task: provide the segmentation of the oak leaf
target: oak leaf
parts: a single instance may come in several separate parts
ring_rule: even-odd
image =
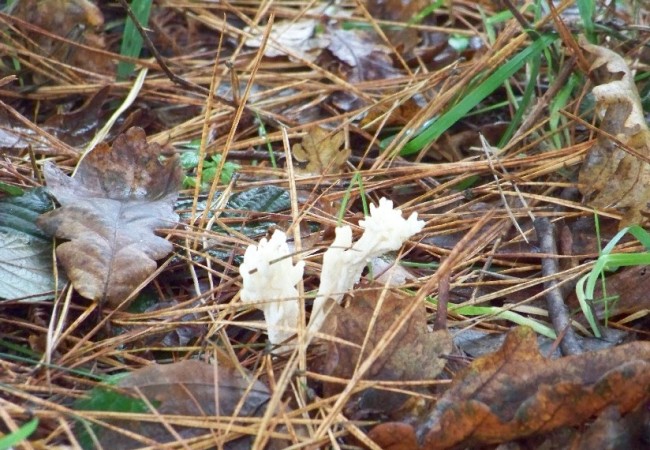
[[[451,448],[462,443],[464,447],[472,445],[505,442],[554,430],[564,426],[577,426],[587,421],[614,405],[622,415],[631,411],[650,399],[650,342],[636,342],[604,350],[553,360],[545,359],[539,352],[534,331],[525,327],[519,327],[510,332],[500,350],[476,360],[462,373],[457,376],[450,388],[437,403],[433,411],[412,430],[423,449],[430,450]],[[371,437],[382,436],[383,423],[371,432]]]
[[[389,343],[384,342],[384,337],[402,311],[415,299],[397,290],[389,290],[383,293],[380,289],[358,289],[347,308],[335,305],[323,324],[320,333],[337,338],[326,341],[326,350],[320,362],[323,374],[340,378],[351,378],[358,364],[378,346],[383,346],[383,351],[364,376],[365,380],[403,381],[433,379],[443,370],[446,364],[445,356],[453,350],[451,338],[446,330],[432,332],[428,330],[424,303],[408,320],[394,339]],[[376,389],[367,389],[354,397],[348,409],[348,413],[371,413],[392,414],[403,409],[410,395]],[[325,383],[323,387],[325,396],[334,395],[344,388],[339,384]],[[383,295],[383,302],[379,306],[379,300]],[[369,329],[374,319],[373,328]]]
[[[642,212],[647,211],[650,198],[650,165],[635,155],[622,148],[606,136],[601,135],[591,149],[580,171],[579,178],[581,192],[590,198],[590,204],[596,207],[607,207],[628,208],[621,222],[620,227],[642,222]],[[601,118],[601,129],[621,142],[638,155],[646,158],[650,157],[650,134],[632,72],[621,56],[608,49],[583,42],[582,46],[586,51],[591,60],[591,69],[600,84],[594,88],[593,92]]]
[[[182,172],[177,156],[160,161],[162,146],[147,143],[144,131],[139,128],[132,128],[124,134],[117,137],[112,148],[103,143],[94,148],[80,164],[76,175],[71,178],[53,164],[47,163],[43,170],[49,191],[63,207],[40,216],[36,224],[50,235],[69,240],[57,247],[56,253],[75,289],[84,297],[116,307],[156,269],[156,260],[164,257],[173,250],[172,244],[153,233],[154,229],[174,226],[179,219],[172,209],[178,194]]]
[[[307,175],[315,175],[339,173],[342,169],[351,153],[350,149],[340,149],[345,140],[343,131],[334,132],[318,127],[313,127],[303,138],[301,144],[293,144],[292,151],[295,160],[301,163],[306,163],[305,168],[296,168],[296,172]]]

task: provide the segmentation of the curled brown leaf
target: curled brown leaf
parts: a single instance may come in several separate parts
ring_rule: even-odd
[[[625,149],[606,135],[600,135],[589,153],[580,171],[579,178],[581,192],[590,198],[590,203],[597,207],[614,207],[627,209],[620,226],[625,226],[643,221],[642,211],[647,211],[650,198],[650,165],[647,161],[650,156],[650,131],[645,120],[638,91],[634,82],[633,74],[623,58],[612,50],[583,42],[582,46],[588,54],[592,63],[591,71],[600,84],[593,89],[598,109],[602,116],[600,127],[603,131],[615,138],[629,149]]]

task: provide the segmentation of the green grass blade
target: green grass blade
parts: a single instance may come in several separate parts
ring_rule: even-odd
[[[512,76],[527,62],[538,56],[541,52],[545,48],[557,38],[552,35],[544,35],[499,68],[480,84],[470,92],[457,104],[435,121],[420,134],[414,138],[403,147],[400,155],[408,155],[418,152],[437,139],[453,125],[461,119],[473,108],[502,85],[505,80]]]
[[[35,431],[37,427],[39,422],[38,418],[34,418],[28,422],[15,431],[5,436],[0,438],[0,450],[6,450],[12,448],[26,439]]]
[[[596,43],[594,31],[594,23],[593,19],[595,11],[595,0],[577,0],[577,4],[584,28],[585,35],[590,43]]]
[[[639,225],[633,225],[628,228],[628,231],[647,249],[645,250],[650,250],[650,233],[649,233]]]
[[[506,320],[519,325],[528,326],[533,329],[536,333],[547,337],[551,339],[556,339],[557,336],[554,330],[548,326],[531,318],[526,317],[515,312],[498,307],[474,306],[473,305],[456,307],[450,306],[449,311],[466,316],[491,316],[497,319]]]
[[[597,338],[601,337],[600,331],[595,317],[593,314],[593,311],[589,304],[592,299],[587,298],[587,294],[585,291],[585,283],[590,275],[582,276],[576,285],[576,295],[579,301],[580,307],[592,330],[592,331]],[[593,290],[590,296],[593,297]]]
[[[127,17],[122,38],[120,53],[122,55],[135,58],[139,57],[142,48],[143,40],[131,18]],[[132,0],[130,5],[133,12],[142,26],[146,27],[148,23],[152,4],[152,0]],[[117,68],[118,79],[123,80],[129,77],[134,69],[134,64],[129,62],[120,61]]]
[[[530,75],[529,80],[524,91],[524,93],[516,111],[508,127],[497,145],[500,148],[506,145],[506,144],[512,137],[520,125],[525,111],[527,111],[531,101],[535,92],[536,83],[541,63],[540,58],[532,58],[530,66]]]

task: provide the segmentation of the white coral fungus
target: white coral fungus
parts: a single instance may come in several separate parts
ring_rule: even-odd
[[[323,257],[323,266],[320,285],[314,305],[310,327],[311,332],[319,330],[327,313],[323,309],[327,299],[331,298],[340,303],[343,297],[358,282],[365,266],[371,259],[382,255],[387,252],[398,250],[408,238],[421,231],[424,226],[424,221],[417,220],[417,213],[412,213],[408,219],[403,219],[400,209],[393,209],[393,202],[385,198],[381,198],[378,207],[370,205],[370,216],[358,223],[365,230],[362,236],[353,246],[352,241],[352,232],[349,226],[338,227],[335,231],[336,237],[330,248],[325,253]]]
[[[298,291],[295,286],[302,279],[304,268],[303,260],[293,265],[285,233],[276,230],[270,240],[262,239],[258,246],[250,245],[245,252],[244,260],[239,269],[243,280],[243,286],[241,292],[241,298],[243,302],[253,304],[264,312],[269,341],[273,344],[278,344],[286,340],[296,333],[300,315],[300,308],[298,300]]]

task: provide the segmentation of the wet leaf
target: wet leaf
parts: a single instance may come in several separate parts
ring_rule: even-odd
[[[369,59],[373,54],[378,53],[388,54],[389,50],[384,46],[380,45],[370,34],[355,30],[345,30],[335,29],[331,31],[332,39],[328,49],[334,56],[349,66],[354,67],[362,66],[370,62]],[[383,61],[390,61],[388,58]]]
[[[528,328],[520,327],[510,332],[499,351],[476,360],[462,373],[455,378],[451,387],[438,402],[428,418],[415,427],[415,433],[425,450],[444,449],[461,444],[465,446],[504,442],[586,422],[610,406],[616,406],[622,415],[650,399],[650,342],[636,342],[601,351],[586,353],[550,361],[539,354],[534,332]]]
[[[287,190],[274,186],[270,185],[257,187],[234,194],[230,198],[227,204],[227,209],[232,210],[248,211],[267,212],[279,212],[290,208],[290,197]]]
[[[647,444],[647,424],[650,423],[650,411],[648,408],[649,405],[641,404],[634,411],[622,417],[617,408],[613,406],[607,407],[580,437],[579,444],[574,447],[578,450],[590,450],[595,448],[612,450],[619,449],[625,449],[644,448]]]
[[[642,222],[642,212],[647,211],[650,198],[650,164],[621,148],[616,143],[604,136],[599,136],[589,153],[580,171],[579,178],[581,192],[590,198],[590,204],[596,207],[614,207],[627,209],[621,222],[620,227]],[[593,90],[601,120],[600,128],[631,148],[635,152],[646,157],[650,157],[650,131],[647,125],[633,74],[621,56],[610,50],[603,47],[581,43],[592,63],[591,67],[592,73],[599,83]]]
[[[171,243],[153,233],[154,229],[174,226],[179,218],[173,211],[182,173],[177,156],[161,162],[159,158],[163,147],[156,144],[147,144],[144,130],[132,127],[127,133],[119,136],[111,147],[103,143],[94,148],[81,163],[76,175],[70,178],[52,164],[44,165],[44,173],[49,191],[63,206],[38,218],[38,225],[50,235],[69,240],[57,247],[56,253],[75,289],[84,297],[117,306],[156,269],[156,260],[164,257],[173,250]]]
[[[23,0],[15,2],[13,10],[13,15],[31,24],[57,35],[84,45],[101,49],[107,49],[103,36],[98,32],[103,28],[104,18],[100,9],[94,4],[87,0]],[[38,44],[36,50],[40,55],[56,59],[75,67],[104,74],[113,74],[114,70],[113,62],[103,54],[99,54],[55,39],[47,35],[26,30],[26,34]]]
[[[315,175],[340,173],[347,160],[351,153],[350,149],[340,149],[345,140],[343,131],[335,132],[317,126],[310,129],[308,133],[304,136],[300,144],[293,144],[292,151],[295,160],[306,165],[304,168],[296,168],[297,173],[308,175]]]
[[[367,9],[373,18],[408,24],[424,9],[429,6],[431,2],[424,0],[367,0]],[[411,50],[418,44],[419,40],[418,30],[405,27],[401,29],[386,30],[386,35],[393,46],[405,53]]]
[[[209,429],[208,419],[224,416],[235,416],[226,420],[233,426],[245,426],[247,423],[238,423],[237,417],[258,417],[262,415],[270,398],[270,394],[266,386],[251,377],[247,372],[219,363],[215,366],[195,360],[185,361],[164,365],[153,365],[136,371],[121,379],[117,385],[120,389],[117,395],[107,396],[104,390],[100,391],[102,402],[92,401],[89,406],[84,405],[83,409],[118,411],[148,412],[148,408],[143,406],[143,397],[155,407],[159,415],[185,416],[184,425],[176,424],[172,418],[165,419],[183,439],[215,433]],[[135,433],[158,444],[173,442],[177,440],[160,421],[118,420],[110,419],[109,423],[124,430]],[[103,428],[96,430],[100,444],[106,449],[121,449],[140,448],[143,444],[112,429]],[[218,434],[226,449],[249,449],[253,439],[232,431],[227,435],[222,430]]]
[[[390,49],[382,45],[375,35],[358,30],[329,29],[330,42],[327,48],[330,52],[339,62],[337,67],[331,67],[331,71],[336,72],[350,84],[357,85],[367,81],[380,80],[398,77],[400,72],[393,67],[393,62],[390,56]],[[361,101],[356,93],[346,91],[338,92],[333,95],[334,104],[343,110],[348,111],[359,106]]]
[[[376,311],[379,299],[382,294],[380,289],[374,290],[360,289],[354,295],[347,309],[336,305],[326,320],[320,332],[335,337],[340,341],[327,341],[325,354],[321,362],[323,372],[328,375],[343,378],[351,378],[359,361],[368,356],[378,344],[385,347],[380,356],[363,378],[373,380],[414,380],[433,379],[444,369],[446,361],[444,358],[452,349],[451,339],[447,331],[429,332],[426,321],[426,313],[424,304],[411,317],[391,343],[386,345],[382,340],[387,330],[391,327],[401,311],[408,307],[414,298],[399,291],[387,291],[380,309]],[[349,407],[357,411],[390,414],[400,409],[408,399],[409,395],[382,390],[368,389],[355,396]],[[326,396],[335,394],[344,388],[339,384],[325,383],[324,392]],[[376,313],[375,326],[371,329],[362,355],[361,348],[366,338],[371,320]],[[342,343],[341,339],[350,343]]]
[[[43,128],[65,142],[74,147],[81,147],[93,138],[99,125],[102,109],[111,88],[107,85],[98,91],[85,101],[83,105],[73,111],[66,113],[59,113],[52,116],[46,120]]]
[[[631,315],[645,311],[650,311],[650,298],[647,294],[650,289],[650,268],[646,265],[640,265],[622,268],[617,272],[607,276],[604,285],[605,289],[603,292],[603,284],[596,283],[592,302],[594,311],[598,319],[606,320],[624,315]],[[580,307],[576,294],[572,294],[567,300],[571,306],[576,309]]]
[[[53,291],[55,287],[54,283],[52,261],[52,242],[35,224],[37,217],[52,208],[52,204],[42,188],[38,188],[19,196],[7,198],[0,201],[0,298],[11,299],[32,296],[29,300],[41,300],[45,298],[51,298],[53,294],[37,295]]]
[[[361,120],[361,125],[370,130],[374,131],[380,126],[402,126],[406,124],[415,117],[415,115],[422,109],[412,97],[395,108],[388,108],[384,105],[377,105],[369,110],[367,115]],[[388,113],[388,119],[383,117]]]
[[[302,19],[304,20],[277,22],[273,24],[272,30],[269,36],[269,40],[264,50],[264,55],[268,57],[275,57],[288,55],[283,48],[300,57],[309,60],[314,60],[318,55],[321,49],[326,47],[329,41],[324,37],[316,35],[316,28],[318,21],[314,19]],[[245,41],[245,45],[249,47],[259,48],[263,40],[263,33],[258,31],[247,28],[246,31],[254,35],[253,37]]]

